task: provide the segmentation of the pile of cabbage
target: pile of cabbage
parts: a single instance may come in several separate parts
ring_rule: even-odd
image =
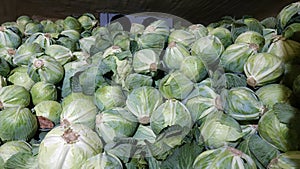
[[[269,17],[260,21],[249,16],[239,19],[228,17],[208,25],[194,24],[186,27],[178,25],[171,29],[164,20],[157,20],[147,25],[133,23],[129,31],[125,31],[119,22],[114,22],[107,26],[100,27],[96,18],[88,13],[78,17],[69,16],[55,21],[47,20],[38,21],[26,16],[20,16],[16,21],[3,23],[0,28],[0,169],[97,168],[160,169],[213,168],[282,168],[287,169],[300,167],[300,109],[300,1],[284,7],[276,17]]]

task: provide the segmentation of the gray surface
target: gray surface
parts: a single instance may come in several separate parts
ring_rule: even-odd
[[[95,14],[95,15],[100,12],[119,12],[125,14],[129,14],[141,12],[162,12],[172,14],[185,19],[193,23],[207,24],[218,20],[223,16],[227,15],[239,18],[245,15],[251,15],[258,19],[262,19],[269,16],[276,16],[282,8],[286,5],[297,1],[293,0],[222,0],[184,0],[186,1],[180,0],[21,0],[1,0],[0,11],[0,22],[10,21],[14,21],[18,16],[23,15],[35,16],[51,18],[63,18],[69,15],[79,16],[83,13],[88,12]]]

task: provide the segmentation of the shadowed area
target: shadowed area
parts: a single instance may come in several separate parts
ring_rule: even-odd
[[[99,1],[89,0],[66,0],[62,1],[58,0],[25,0],[21,1],[13,0],[2,0],[0,8],[0,22],[11,21],[15,20],[20,15],[36,16],[48,18],[64,18],[70,15],[78,16],[86,12],[92,13],[96,16],[101,12],[106,12],[128,14],[143,12],[159,12],[168,13],[182,18],[194,23],[207,24],[218,20],[224,16],[235,16],[236,18],[240,18],[244,15],[249,15],[259,19],[263,19],[269,16],[274,16],[286,5],[297,1],[295,0],[287,0],[283,1],[265,0],[264,1],[258,0],[247,1],[231,0],[225,0],[221,1],[215,0],[206,1],[202,0],[198,1],[192,1],[170,0],[158,1],[154,0],[150,1],[127,0],[115,1],[103,0]]]

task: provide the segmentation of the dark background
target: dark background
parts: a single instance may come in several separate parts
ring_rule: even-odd
[[[206,25],[209,23],[220,20],[220,18],[226,15],[233,16],[238,19],[245,15],[250,15],[260,20],[270,16],[276,16],[283,7],[295,1],[291,0],[214,0],[21,0],[1,0],[0,9],[0,23],[7,21],[15,21],[17,17],[21,15],[36,16],[42,18],[47,18],[54,19],[58,18],[62,19],[69,15],[78,16],[86,12],[92,13],[98,17],[100,12],[108,12],[128,14],[143,12],[162,12],[172,14],[187,20],[193,23],[200,23]]]

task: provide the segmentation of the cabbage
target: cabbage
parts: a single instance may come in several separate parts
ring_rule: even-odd
[[[95,93],[95,99],[97,107],[101,110],[101,111],[110,109],[116,107],[120,107],[125,106],[126,102],[126,98],[124,94],[123,93],[122,88],[119,86],[104,86],[99,88],[98,88]]]
[[[105,153],[98,154],[94,156],[89,158],[81,167],[83,169],[97,168],[98,169],[123,169],[121,161],[115,156],[111,154],[107,153],[103,152]]]
[[[300,47],[300,43],[296,41],[289,39],[286,38],[279,35],[280,36],[274,36],[276,37],[272,39],[272,43],[268,46],[268,48],[267,52],[271,54],[275,55],[279,57],[286,63],[292,63],[296,64],[297,62],[299,65],[300,61],[300,51],[299,53]]]
[[[43,32],[48,33],[53,33],[51,34],[60,33],[63,29],[60,27],[54,22],[48,19],[44,19],[46,20],[43,20],[40,22],[43,26]]]
[[[146,33],[148,34],[142,34],[137,40],[138,47],[141,49],[151,49],[157,52],[158,53],[160,53],[165,46],[166,37],[160,34],[150,33]]]
[[[298,150],[300,146],[300,140],[299,127],[298,123],[300,116],[299,110],[289,105],[290,104],[277,103],[260,118],[258,125],[258,130],[261,137],[281,151],[285,152],[289,151]]]
[[[198,39],[202,37],[204,37],[208,35],[208,30],[204,25],[200,24],[192,24],[194,25],[190,25],[188,28],[188,31],[194,34],[195,38]]]
[[[122,49],[118,46],[112,46],[108,48],[104,51],[103,56],[103,58],[110,57],[108,56],[113,56],[117,54],[122,52]]]
[[[295,169],[300,167],[300,151],[291,151],[284,153],[280,154],[275,158],[272,160],[268,166],[269,169],[276,169],[280,168],[285,169]]]
[[[8,47],[2,47],[0,44],[0,58],[2,58],[8,63],[11,65],[14,65],[12,59],[13,61],[13,58],[16,52],[16,50]]]
[[[56,101],[48,100],[46,100],[39,103],[33,108],[36,115],[37,116],[39,117],[40,116],[48,119],[52,121],[53,123],[58,124],[60,121],[60,116],[62,111],[62,107],[60,103]]]
[[[29,64],[28,73],[31,78],[36,82],[40,81],[44,81],[49,83],[56,84],[60,82],[63,78],[64,74],[64,70],[60,63],[53,58],[47,55],[44,55],[38,58],[32,58],[30,63]]]
[[[247,77],[247,84],[253,87],[261,86],[275,82],[282,76],[284,72],[284,68],[282,60],[278,57],[274,55],[267,53],[259,53],[249,57],[244,66],[244,71]]]
[[[177,99],[181,100],[187,97],[193,89],[194,85],[194,83],[188,78],[185,75],[178,71],[176,71],[168,74],[162,78],[159,85],[159,89],[163,96],[168,99]]]
[[[277,16],[278,22],[278,29],[281,31],[285,28],[290,24],[294,22],[290,22],[294,19],[292,18],[299,16],[299,11],[300,7],[299,6],[299,2],[295,2],[285,6],[278,14]]]
[[[7,79],[9,82],[15,85],[23,86],[28,92],[35,83],[29,76],[27,73],[27,69],[29,69],[25,66],[20,66],[11,70],[9,75]]]
[[[255,93],[251,89],[244,87],[234,87],[236,88],[232,88],[229,90],[224,90],[221,95],[221,98],[224,110],[225,113],[231,116],[237,120],[257,120],[266,110],[265,106],[263,104],[258,98]]]
[[[199,82],[203,80],[207,75],[208,74],[206,68],[204,64],[200,58],[196,56],[186,56],[181,63],[180,70],[179,68],[180,72],[181,72],[192,81],[195,82]]]
[[[158,160],[164,160],[172,153],[172,149],[183,144],[184,140],[184,139],[187,135],[190,129],[187,126],[183,127],[177,124],[175,125],[173,125],[166,128],[157,136],[155,141],[152,143],[147,140],[145,140],[147,147],[147,149],[149,152],[146,151],[145,153],[150,153],[151,156]]]
[[[158,68],[159,56],[153,51],[155,50],[149,49],[143,49],[136,52],[133,57],[133,61],[132,65],[135,72],[137,73],[146,74],[154,72],[156,72]]]
[[[195,35],[191,32],[181,29],[177,30],[175,30],[170,33],[168,40],[169,44],[172,42],[174,42],[178,44],[180,44],[187,48],[190,48],[190,45],[196,40]]]
[[[177,125],[181,127],[186,130],[187,129],[189,130],[192,126],[192,121],[190,113],[188,109],[179,101],[174,99],[172,99],[168,100],[159,106],[152,114],[150,120],[150,124],[152,129],[155,134],[159,134],[162,130],[170,126]]]
[[[96,106],[92,100],[81,98],[83,99],[78,99],[74,100],[67,105],[63,107],[62,106],[62,111],[60,117],[60,118],[62,125],[67,126],[71,124],[82,124],[87,126],[94,130],[95,127],[96,115],[98,111],[97,107]]]
[[[5,77],[9,74],[10,70],[10,66],[8,62],[3,58],[0,57],[0,76],[4,76]]]
[[[125,51],[130,49],[130,39],[128,34],[124,32],[117,35],[116,36],[115,38],[114,36],[113,43],[115,46],[119,46],[121,49]]]
[[[258,52],[259,50],[260,52],[263,47],[265,43],[265,39],[264,38],[260,33],[253,31],[247,31],[241,34],[235,39],[234,43],[236,44],[243,43],[250,44],[254,44],[258,46]]]
[[[30,92],[32,100],[32,103],[35,105],[43,101],[50,100],[57,100],[58,91],[57,90],[56,86],[50,83],[44,82],[38,82],[34,84],[31,89]]]
[[[152,130],[150,125],[144,126],[146,125],[139,125],[135,133],[132,137],[137,140],[138,140],[140,144],[145,145],[146,145],[145,140],[146,140],[151,143],[154,143],[157,136],[156,135]]]
[[[78,20],[79,21],[81,25],[84,30],[89,30],[89,31],[91,30],[96,26],[98,22],[96,18],[93,14],[89,13],[85,13],[79,17]]]
[[[35,134],[38,128],[38,125],[36,117],[28,108],[14,107],[10,108],[7,108],[1,111],[0,114],[0,136],[1,140],[5,141],[18,140],[22,140],[27,141],[32,138]]]
[[[23,15],[19,16],[16,20],[16,23],[20,31],[24,34],[25,26],[29,23],[33,22],[33,21],[29,16],[25,15]]]
[[[115,142],[116,138],[130,137],[134,134],[137,128],[137,119],[125,109],[116,107],[112,109],[106,110],[97,115],[96,120],[96,131],[103,140],[107,143]]]
[[[162,20],[158,20],[151,23],[151,24],[146,27],[143,33],[144,35],[147,34],[152,34],[152,33],[154,34],[161,35],[165,37],[169,36],[169,32],[170,30],[169,26],[168,26],[166,21]]]
[[[145,28],[146,27],[142,24],[136,23],[131,23],[130,34],[132,34],[134,38],[134,40],[137,36],[142,34]]]
[[[82,31],[82,27],[80,22],[75,18],[71,16],[67,16],[63,21],[63,24],[64,30],[77,30],[75,31],[80,32]]]
[[[184,101],[185,105],[188,109],[190,111],[193,122],[195,122],[203,118],[212,113],[214,113],[218,111],[223,109],[220,101],[220,97],[211,87],[204,85],[199,84],[192,92]]]
[[[137,117],[140,123],[144,124],[148,124],[150,120],[150,118],[154,110],[155,111],[163,102],[163,98],[160,92],[156,89],[152,87],[149,87],[145,86],[143,87],[137,88],[132,91],[128,96],[126,101],[126,105],[127,107],[133,115]]]
[[[181,64],[185,57],[189,56],[190,54],[187,48],[185,47],[179,43],[172,41],[174,42],[170,42],[167,48],[166,48],[164,56],[163,55],[163,60],[165,64],[168,68],[172,70],[173,69],[179,69]]]
[[[36,155],[35,157],[32,153],[28,152],[18,152],[18,153],[13,155],[10,159],[8,159],[4,166],[4,168],[13,169],[13,168],[24,169],[38,169],[38,159]]]
[[[35,33],[31,35],[26,39],[25,43],[33,43],[31,44],[35,43],[39,45],[42,49],[45,49],[52,44],[56,43],[55,42],[55,41],[51,36],[49,33],[44,33],[39,32]]]
[[[224,50],[224,47],[221,41],[217,37],[212,35],[208,35],[197,40],[192,44],[191,50],[191,54],[194,55],[199,56],[202,60],[205,66],[209,66],[208,67],[213,65],[217,62]]]
[[[217,112],[209,115],[205,118],[203,122],[199,128],[199,130],[204,141],[206,147],[210,149],[220,148],[221,147],[226,145],[234,147],[237,146],[237,145],[243,136],[242,130],[238,122],[234,119],[228,115],[224,114],[221,112]]]
[[[226,48],[233,43],[232,41],[231,32],[227,29],[222,27],[219,27],[215,28],[210,31],[209,32],[210,35],[213,35],[219,38],[222,43],[224,47],[225,48]]]
[[[244,153],[248,155],[253,159],[256,164],[258,168],[267,168],[267,167],[271,160],[277,156],[280,153],[278,149],[277,149],[257,135],[258,134],[252,133],[254,134],[250,134],[249,137],[245,138],[245,140],[241,142],[237,148],[243,152]]]
[[[62,126],[57,127],[48,132],[43,140],[40,145],[39,149],[38,158],[38,162],[39,168],[62,168],[66,169],[77,168],[81,166],[87,159],[93,156],[102,152],[103,145],[101,140],[97,134],[93,130],[88,127],[84,125],[78,124],[73,124],[66,128]]]
[[[240,151],[232,147],[219,147],[221,148],[210,150],[208,150],[201,153],[195,160],[193,164],[193,168],[224,168],[239,169],[244,168],[255,169],[257,168],[252,158]]]
[[[171,155],[166,158],[167,159],[163,161],[160,167],[163,168],[171,168],[182,169],[193,168],[193,163],[197,156],[202,152],[203,148],[203,147],[199,145],[195,142],[191,142],[193,143],[186,143],[178,147],[173,150]]]
[[[62,65],[63,65],[72,59],[73,56],[71,50],[63,46],[59,45],[50,45],[50,46],[46,48],[45,53],[45,54],[50,56],[52,57]]]
[[[72,62],[66,63],[64,66],[65,73],[64,75],[62,87],[62,97],[65,97],[72,93],[72,87],[71,78],[77,74],[77,73],[82,71],[86,69],[88,69],[87,68],[89,64],[85,61],[74,61]]]
[[[73,30],[65,30],[61,32],[60,33],[60,37],[56,40],[56,44],[61,45],[69,49],[73,52],[79,48],[79,44],[78,40],[80,39],[80,35],[77,31]]]
[[[16,33],[12,27],[10,27],[0,26],[0,46],[3,46],[15,49],[20,45],[22,41],[20,36]]]
[[[66,107],[75,100],[80,99],[86,99],[91,101],[92,103],[94,100],[93,101],[94,97],[89,95],[87,95],[81,92],[73,92],[71,93],[65,97],[63,99],[61,103],[62,107]]]
[[[29,93],[24,87],[16,85],[7,85],[9,86],[2,87],[0,90],[0,109],[4,108],[13,107],[27,107],[30,103],[30,95]]]
[[[23,141],[9,141],[0,146],[0,160],[2,157],[2,159],[4,163],[8,161],[10,158],[19,153],[31,153],[32,149],[32,148],[27,142]]]
[[[133,89],[138,88],[144,86],[152,86],[153,82],[153,80],[151,76],[150,76],[136,73],[132,73],[128,75],[125,80],[123,88],[129,90],[127,91],[132,91]]]
[[[243,44],[233,44],[226,48],[224,52],[223,52],[221,56],[220,61],[226,72],[242,73],[244,70],[244,65],[249,57],[254,54],[257,53],[257,46],[254,44],[247,44],[241,43]]]
[[[270,85],[266,85],[260,88],[255,92],[258,97],[268,108],[272,108],[276,103],[289,103],[292,98],[292,90],[285,86],[281,84],[268,84]]]
[[[43,25],[41,23],[37,22],[31,22],[27,24],[26,24],[24,32],[24,35],[29,36],[36,33],[43,32]]]

